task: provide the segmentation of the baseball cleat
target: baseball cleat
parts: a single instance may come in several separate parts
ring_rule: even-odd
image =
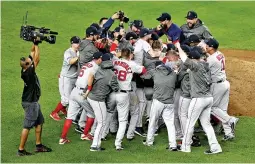
[[[25,150],[19,151],[18,149],[17,156],[30,156],[35,154],[30,153]]]
[[[60,121],[61,119],[57,113],[52,113],[51,112],[50,117],[56,121]]]
[[[230,125],[231,127],[233,135],[235,132],[236,125],[239,120],[239,118],[233,118],[233,121],[231,121]]]
[[[121,145],[120,147],[116,147],[116,150],[119,151],[120,151],[124,149]]]
[[[81,134],[83,134],[84,128],[79,126],[79,124],[75,129],[75,131]]]
[[[228,135],[224,135],[223,139],[221,140],[224,141],[230,141],[234,139],[236,137],[232,134]]]
[[[178,147],[170,147],[170,146],[166,148],[167,150],[172,151],[178,151],[177,148]]]
[[[67,139],[61,138],[59,141],[60,146],[61,145],[66,144],[71,142],[71,141]]]
[[[142,127],[136,127],[135,131],[133,132],[136,134],[142,137],[146,137],[147,135],[144,131]]]
[[[100,148],[94,147],[90,147],[90,151],[104,151],[106,149],[104,148],[98,147]]]
[[[86,135],[82,134],[81,135],[81,140],[85,140],[92,141],[93,140],[93,136],[89,134]]]
[[[203,153],[209,155],[213,154],[217,154],[222,152],[222,150],[216,150],[214,151],[208,150]]]
[[[78,125],[78,121],[76,120],[72,120],[72,124]]]
[[[40,145],[42,146],[37,147],[39,146],[36,146],[36,150],[35,151],[36,153],[43,152],[51,152],[52,150],[52,149],[44,145]]]
[[[101,141],[107,141],[107,139],[105,138],[101,138]]]
[[[153,144],[149,144],[145,141],[147,140],[143,140],[143,144],[146,146],[153,146]]]
[[[67,110],[65,109],[61,109],[60,112],[61,114],[66,115],[67,115]]]

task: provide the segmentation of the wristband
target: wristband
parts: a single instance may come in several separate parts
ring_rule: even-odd
[[[91,91],[92,90],[92,86],[88,86],[87,90]]]

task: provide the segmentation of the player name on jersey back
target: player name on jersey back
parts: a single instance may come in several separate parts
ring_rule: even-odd
[[[82,67],[80,71],[75,85],[80,88],[86,88],[87,86],[89,74],[92,73],[94,76],[97,71],[99,67],[94,61],[92,61],[88,63],[85,63]]]

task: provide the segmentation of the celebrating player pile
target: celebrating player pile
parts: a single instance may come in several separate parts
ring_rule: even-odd
[[[59,142],[62,145],[70,142],[66,136],[73,122],[81,122],[78,130],[81,134],[81,139],[93,141],[89,151],[101,151],[106,149],[101,146],[101,140],[106,140],[109,133],[116,133],[115,146],[116,150],[121,152],[124,148],[122,143],[125,133],[128,140],[134,140],[136,135],[146,138],[142,143],[147,146],[153,146],[157,135],[166,125],[168,137],[167,150],[173,151],[190,152],[192,147],[201,146],[200,140],[193,132],[206,132],[210,148],[203,153],[208,154],[222,153],[222,148],[217,140],[214,128],[221,126],[224,133],[223,141],[233,140],[235,136],[235,128],[239,118],[227,114],[229,100],[230,84],[227,79],[225,70],[226,66],[224,54],[219,51],[219,43],[211,34],[208,29],[198,17],[197,13],[193,11],[188,11],[186,18],[188,22],[180,27],[173,23],[169,13],[163,13],[156,19],[160,25],[152,29],[145,28],[143,20],[134,20],[125,34],[124,22],[129,20],[122,12],[118,12],[108,19],[100,18],[100,24],[94,23],[86,29],[85,39],[81,40],[77,37],[71,37],[71,48],[65,51],[63,65],[59,79],[61,99],[56,108],[50,115],[55,120],[60,120],[58,112],[62,112],[67,115]],[[111,32],[109,30],[115,20],[120,20],[120,25]],[[163,34],[168,38],[164,43],[160,38]],[[144,115],[148,122],[144,124]],[[216,122],[216,126],[212,126],[211,122]],[[198,123],[198,127],[194,126]]]

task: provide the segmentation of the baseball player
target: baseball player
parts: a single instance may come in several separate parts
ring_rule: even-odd
[[[117,60],[114,60],[114,69],[117,76],[118,81],[120,89],[120,90],[116,95],[117,108],[118,114],[119,126],[116,138],[115,143],[116,150],[122,150],[123,148],[121,144],[122,140],[124,136],[127,124],[129,110],[130,98],[129,92],[131,91],[131,81],[134,73],[142,74],[146,72],[146,70],[144,67],[137,64],[133,61],[130,60],[134,57],[131,53],[131,50],[127,48],[123,48],[121,52],[121,58]],[[134,131],[135,126],[135,122],[130,122],[130,126],[134,128],[132,129],[128,129]],[[132,116],[132,111],[131,114]]]
[[[70,39],[71,45],[71,47],[65,51],[64,56],[63,64],[59,79],[59,91],[61,96],[61,100],[56,107],[54,111],[51,112],[50,117],[57,121],[61,120],[61,119],[58,114],[59,110],[60,111],[66,115],[67,114],[66,107],[69,103],[69,97],[71,92],[74,87],[77,77],[77,71],[78,67],[77,63],[78,59],[78,50],[80,41],[81,41],[79,37],[77,36],[75,36]]]
[[[82,95],[85,91],[87,95],[90,89],[91,90],[92,86],[93,78],[95,74],[99,67],[99,64],[101,64],[102,60],[101,58],[103,54],[101,52],[97,52],[93,54],[93,61],[92,61],[88,63],[84,64],[80,70],[77,80],[75,84],[75,88],[72,90],[69,103],[69,108],[67,113],[67,117],[64,123],[64,124],[60,140],[59,139],[59,144],[65,144],[71,142],[66,137],[69,130],[72,124],[72,120],[74,120],[79,112],[81,105],[83,108],[83,110],[86,110],[88,114],[90,113],[90,115],[88,115],[88,120],[87,118],[86,126],[92,126],[94,121],[93,116],[93,115],[88,104],[83,100]],[[80,139],[91,140],[94,138],[92,136],[88,134],[89,135],[82,135]],[[85,88],[87,88],[86,92]]]
[[[142,27],[143,29],[143,21],[141,20],[134,20],[134,21],[130,23],[130,26],[127,30],[127,32],[133,32],[137,34],[138,36]]]
[[[224,56],[218,49],[219,44],[217,40],[213,39],[209,39],[206,43],[207,44],[206,49],[207,53],[211,55],[207,58],[207,60],[211,73],[212,84],[211,87],[211,92],[213,96],[213,99],[212,114],[222,122],[225,134],[223,140],[230,140],[234,138],[235,137],[234,133],[235,127],[239,119],[228,115],[227,112],[229,100],[230,85],[226,78],[225,66],[225,58]]]
[[[204,61],[200,60],[201,55],[197,50],[189,52],[189,59],[180,46],[179,42],[175,44],[178,49],[180,57],[184,64],[190,71],[189,78],[190,76],[191,94],[191,100],[188,111],[188,117],[185,131],[184,136],[182,141],[181,152],[191,152],[191,148],[192,138],[193,133],[195,124],[198,118],[200,119],[202,126],[206,134],[209,143],[210,149],[204,152],[206,154],[214,154],[221,153],[222,151],[221,147],[218,142],[213,128],[210,122],[210,118],[211,108],[213,104],[213,98],[210,92],[210,88],[211,80],[210,73],[209,64]]]
[[[204,24],[198,17],[197,13],[194,11],[188,11],[187,16],[185,18],[187,19],[187,23],[185,24],[180,27],[183,32],[183,34],[186,40],[192,35],[196,35],[202,40],[207,40],[211,38],[213,38],[209,30]]]
[[[170,68],[166,66],[161,62],[156,62],[156,69],[152,70],[145,75],[142,76],[143,78],[148,79],[153,78],[154,83],[154,87],[153,100],[150,114],[148,130],[147,139],[142,143],[148,146],[152,146],[154,142],[154,134],[156,130],[156,123],[158,119],[161,114],[167,127],[168,135],[169,145],[168,149],[172,151],[177,151],[177,148],[174,123],[174,94],[175,84],[177,76],[175,72],[173,72]]]
[[[92,107],[96,116],[97,122],[97,126],[94,134],[94,138],[92,144],[90,148],[90,151],[100,151],[105,150],[105,149],[101,147],[101,140],[104,128],[106,121],[106,106],[105,102],[107,97],[111,91],[117,92],[119,90],[119,86],[117,81],[117,77],[112,70],[113,69],[113,65],[109,54],[104,54],[102,57],[102,61],[103,61],[95,76],[93,84],[92,89],[90,92],[86,92],[88,93],[87,101],[88,100]]]

